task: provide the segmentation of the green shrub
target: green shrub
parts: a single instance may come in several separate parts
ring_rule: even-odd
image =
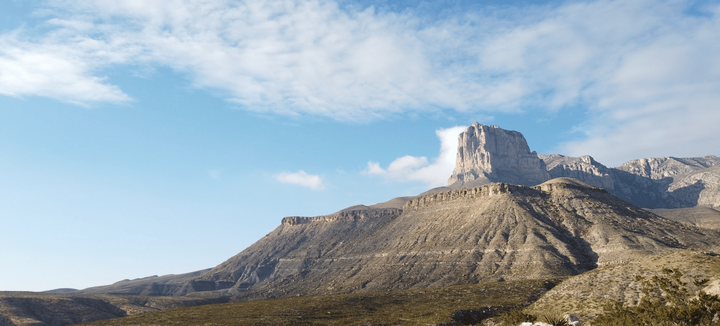
[[[506,326],[516,326],[524,322],[533,322],[537,319],[535,315],[524,313],[521,308],[517,307],[501,315],[498,319],[501,325]]]
[[[638,306],[626,307],[617,302],[604,306],[605,314],[595,319],[592,324],[600,326],[607,325],[632,326],[659,325],[720,325],[720,297],[700,291],[697,295],[692,295],[687,289],[687,284],[681,281],[682,274],[679,270],[663,269],[663,275],[648,279],[637,275],[635,279],[641,282],[643,296]],[[704,285],[708,280],[693,281],[697,285]]]
[[[556,326],[569,326],[569,324],[565,318],[563,317],[565,316],[557,315],[543,315],[542,320],[546,323]]]

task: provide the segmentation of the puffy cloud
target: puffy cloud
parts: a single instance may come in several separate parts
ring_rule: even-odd
[[[388,180],[399,181],[403,182],[416,181],[423,182],[429,187],[436,187],[446,185],[449,178],[455,165],[458,142],[458,135],[468,127],[458,126],[450,128],[437,130],[436,133],[441,142],[440,155],[431,163],[424,157],[404,156],[396,159],[384,170],[379,163],[371,161],[367,163],[367,168],[363,172],[368,175],[373,175],[380,176]]]
[[[324,186],[321,176],[308,174],[302,170],[293,173],[289,172],[284,172],[274,175],[274,178],[278,181],[284,183],[293,184],[301,186],[315,190],[322,190],[326,187]]]

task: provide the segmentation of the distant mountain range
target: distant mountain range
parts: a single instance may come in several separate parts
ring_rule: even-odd
[[[475,186],[492,182],[504,182],[532,186],[553,178],[568,177],[605,189],[612,194],[637,206],[645,208],[683,208],[699,206],[720,209],[720,158],[712,155],[695,158],[648,158],[629,161],[616,168],[609,168],[594,160],[591,156],[569,157],[558,154],[546,155],[538,155],[530,150],[524,137],[519,132],[505,130],[496,126],[487,126],[476,122],[460,135],[456,167],[448,183],[450,188]]]

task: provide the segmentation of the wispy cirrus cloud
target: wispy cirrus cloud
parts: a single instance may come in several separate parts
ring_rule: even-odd
[[[58,43],[44,39],[36,42],[20,40],[17,33],[5,35],[0,35],[0,94],[13,97],[36,96],[52,98],[57,100],[79,104],[84,104],[98,102],[127,102],[132,100],[130,96],[126,94],[117,86],[107,83],[104,77],[94,75],[98,67],[108,64],[107,58],[101,58],[103,53],[97,53],[98,49],[92,49],[93,44],[88,44],[82,40],[76,40],[75,44]]]
[[[389,164],[387,168],[382,168],[379,163],[371,161],[367,163],[367,167],[363,172],[363,174],[382,177],[387,180],[403,182],[416,181],[422,182],[429,187],[445,186],[449,177],[450,177],[455,166],[459,134],[468,127],[457,126],[444,129],[436,130],[436,134],[441,142],[440,154],[430,163],[426,157],[416,157],[408,155],[398,158]]]
[[[276,174],[273,177],[278,181],[282,183],[292,184],[308,188],[314,190],[321,190],[326,189],[322,179],[319,175],[313,175],[309,174],[302,170],[297,171],[299,172],[284,172]]]

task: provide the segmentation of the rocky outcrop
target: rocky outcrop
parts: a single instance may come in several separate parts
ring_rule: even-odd
[[[502,182],[521,185],[535,185],[549,179],[549,175],[546,170],[544,162],[539,159],[536,152],[531,152],[523,135],[516,131],[505,130],[494,125],[490,126],[476,123],[459,135],[458,149],[455,169],[447,184],[453,188],[477,186],[494,182]]]
[[[397,208],[371,209],[367,207],[363,207],[364,209],[360,208],[351,210],[344,210],[334,214],[314,217],[309,217],[295,216],[282,218],[281,225],[293,225],[339,221],[343,221],[348,222],[371,218],[393,218],[400,215],[402,210]]]
[[[448,181],[448,188],[454,189],[472,187],[495,182],[532,186],[553,178],[566,177],[573,178],[604,189],[617,196],[636,205],[647,208],[682,208],[700,206],[720,208],[720,158],[712,156],[689,158],[677,158],[673,157],[640,159],[627,162],[616,168],[609,168],[594,160],[591,156],[571,157],[558,154],[538,155],[530,150],[525,139],[521,133],[483,124],[475,123],[459,135],[458,149],[455,169]]]
[[[677,158],[673,157],[655,158],[646,158],[629,161],[616,168],[618,170],[627,172],[638,176],[655,180],[670,178],[691,173],[707,168],[720,165],[720,158],[712,155],[693,158]]]
[[[636,205],[647,208],[685,208],[699,206],[720,208],[720,162],[720,158],[713,156],[708,156],[696,158],[676,158],[672,157],[641,159],[627,162],[617,168],[608,168],[597,162],[591,156],[573,157],[568,157],[557,154],[538,156],[545,162],[551,177],[572,177],[590,184],[607,189],[611,193]]]
[[[610,191],[614,189],[614,183],[612,175],[612,170],[594,160],[591,156],[587,155],[579,157],[570,157],[557,154],[549,155],[538,155],[540,159],[544,161],[549,174],[551,178],[567,177],[576,179],[592,185],[598,186]]]

